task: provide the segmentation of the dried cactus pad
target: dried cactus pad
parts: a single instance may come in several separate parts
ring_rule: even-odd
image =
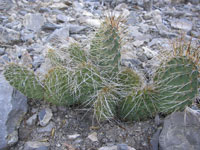
[[[25,95],[29,98],[36,99],[43,99],[43,96],[44,92],[43,88],[40,83],[38,79],[35,75],[33,71],[29,70],[28,68],[22,67],[16,64],[11,64],[7,66],[4,73],[5,78],[9,81],[10,84]]]
[[[167,62],[166,63],[161,65],[160,67],[157,71],[155,76],[154,79],[156,90],[158,94],[159,100],[158,105],[161,113],[170,113],[174,111],[180,110],[184,110],[185,106],[191,105],[198,91],[199,84],[198,79],[199,74],[197,65],[189,58],[185,56],[177,56],[172,58]]]

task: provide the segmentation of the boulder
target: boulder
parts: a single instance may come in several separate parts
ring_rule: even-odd
[[[27,98],[21,93],[12,87],[6,80],[2,74],[0,74],[0,120],[0,150],[4,150],[9,147],[15,144],[18,140],[18,133],[17,129],[19,128],[20,123],[23,118],[23,117],[27,111]]]
[[[164,122],[164,126],[162,131],[161,132],[159,139],[160,150],[175,150],[173,149],[180,150],[200,150],[200,112],[196,110],[194,110],[188,107],[189,108],[186,108],[185,112],[175,112],[166,118]]]

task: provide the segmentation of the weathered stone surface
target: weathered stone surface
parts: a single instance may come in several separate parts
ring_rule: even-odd
[[[12,0],[0,0],[0,10],[9,10],[13,5]]]
[[[16,43],[14,42],[19,42],[20,40],[20,33],[14,30],[6,28],[2,26],[0,26],[0,43],[11,44]]]
[[[68,38],[69,38],[69,26],[64,27],[59,29],[57,29],[47,38],[47,42],[51,43],[52,44],[66,43]]]
[[[16,90],[7,82],[2,74],[0,74],[0,119],[0,150],[4,150],[9,147],[16,143],[18,140],[18,133],[17,128],[18,130],[21,121],[23,117],[27,111],[27,99],[23,94]]]
[[[173,149],[180,150],[199,150],[200,148],[200,114],[199,112],[188,107],[189,108],[186,108],[185,112],[176,112],[167,117],[164,122],[164,126],[159,138],[159,140],[160,150],[175,150]]]
[[[39,31],[44,24],[45,20],[43,16],[41,14],[37,13],[35,14],[28,14],[25,16],[24,25],[26,28],[27,29],[31,30],[36,32]]]
[[[47,108],[43,109],[38,113],[40,114],[38,114],[40,125],[42,126],[46,126],[49,122],[51,119],[53,115],[51,109]]]
[[[123,149],[118,149],[122,147],[117,146],[104,146],[106,147],[102,147],[97,150],[125,150]],[[137,150],[135,148],[128,146],[125,148],[129,148],[126,150]]]
[[[175,19],[171,22],[171,26],[176,29],[180,29],[186,31],[191,31],[192,29],[192,23],[187,20],[183,19],[177,20],[179,19]]]
[[[42,142],[32,141],[28,141],[28,143],[27,141],[23,150],[49,150],[50,148],[50,144],[46,142]]]

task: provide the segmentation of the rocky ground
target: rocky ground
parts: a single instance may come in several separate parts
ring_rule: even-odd
[[[77,41],[86,47],[94,32],[100,25],[105,16],[110,10],[116,15],[120,15],[125,17],[127,22],[122,25],[127,30],[124,34],[124,44],[122,48],[122,65],[128,66],[139,71],[148,79],[153,73],[153,68],[159,64],[158,58],[159,54],[171,49],[171,43],[184,32],[186,39],[191,39],[197,43],[200,38],[200,4],[199,0],[189,0],[185,4],[183,0],[154,0],[152,10],[149,4],[144,0],[103,0],[105,1],[94,0],[0,0],[0,71],[2,71],[5,64],[9,62],[16,62],[32,68],[36,73],[43,73],[48,67],[45,55],[49,47],[57,50],[68,47],[73,42]],[[179,132],[173,128],[183,129],[183,124],[178,124],[176,120],[183,117],[184,113],[178,113],[165,119],[163,130],[162,131],[163,121],[158,116],[154,119],[143,122],[125,123],[116,119],[110,122],[96,123],[93,117],[93,113],[89,111],[76,108],[69,108],[52,106],[42,101],[28,100],[28,105],[25,105],[26,98],[22,98],[24,108],[22,112],[27,112],[23,118],[20,126],[16,124],[16,128],[19,127],[19,132],[15,132],[15,127],[11,121],[15,115],[8,115],[11,119],[5,118],[1,119],[5,111],[12,112],[14,108],[18,108],[11,102],[16,98],[12,95],[13,89],[9,87],[12,96],[8,102],[12,107],[8,109],[0,108],[0,125],[7,127],[0,129],[0,150],[4,150],[4,144],[7,142],[1,142],[9,132],[14,134],[6,145],[13,145],[9,150],[44,150],[48,149],[53,150],[94,150],[101,148],[100,150],[123,150],[128,149],[127,145],[138,150],[156,150],[160,147],[164,150],[171,150],[169,146],[178,145],[178,150],[200,150],[199,135],[199,124],[196,120],[191,126],[195,128],[188,128],[187,137],[182,130]],[[4,106],[2,95],[9,97],[0,91],[1,99],[0,104]],[[189,118],[193,120],[200,118],[199,114]],[[188,114],[198,114],[189,109],[188,109]],[[1,77],[1,84],[8,86]],[[166,127],[172,124],[171,131]],[[169,137],[164,136],[170,131]],[[175,135],[182,135],[180,139]],[[13,131],[3,132],[9,129]],[[159,137],[161,131],[161,136]]]

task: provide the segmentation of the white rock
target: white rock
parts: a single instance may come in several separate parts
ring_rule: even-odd
[[[176,19],[171,22],[171,27],[176,28],[174,29],[179,29],[187,31],[191,31],[192,29],[192,23],[187,20],[183,19],[177,20],[179,19]]]
[[[88,137],[90,140],[94,142],[98,141],[97,137],[97,133],[96,132],[92,132],[94,133],[91,133]]]
[[[75,134],[71,135],[68,135],[68,138],[71,139],[75,139],[79,137],[81,135],[79,134]]]

